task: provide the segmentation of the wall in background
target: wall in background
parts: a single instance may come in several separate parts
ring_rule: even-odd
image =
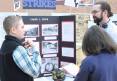
[[[49,10],[45,9],[47,10],[37,9],[24,9],[23,10],[22,5],[21,3],[21,7],[16,11],[14,11],[14,7],[13,4],[14,0],[1,0],[0,3],[0,12],[28,12],[30,16],[31,15],[47,15],[45,16],[50,15],[52,14],[50,13],[90,13],[91,9],[91,5],[90,7],[84,7],[82,6],[77,8],[63,5],[64,4],[64,0],[57,0],[57,4],[59,5],[57,5],[55,10],[50,9],[52,10]],[[116,2],[117,4],[117,0],[107,0],[105,1],[109,2],[112,7],[112,11],[115,13],[117,13],[117,8],[116,10],[117,7]],[[98,1],[102,1],[100,0],[94,0],[97,2]],[[22,0],[18,0],[21,2],[22,3]]]

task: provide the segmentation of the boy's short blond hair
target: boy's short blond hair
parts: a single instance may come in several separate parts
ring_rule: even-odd
[[[18,22],[23,19],[22,18],[21,16],[8,16],[4,19],[3,23],[3,27],[6,33],[9,34],[10,33],[10,29],[13,27],[17,27]]]

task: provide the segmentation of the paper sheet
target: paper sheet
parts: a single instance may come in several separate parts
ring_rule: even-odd
[[[71,75],[74,76],[76,76],[79,71],[79,67],[76,65],[72,63],[71,63],[67,65],[62,67],[64,69],[62,70],[66,70],[64,71]]]

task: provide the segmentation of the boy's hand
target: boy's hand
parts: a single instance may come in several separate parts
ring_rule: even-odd
[[[31,40],[27,40],[23,42],[24,47],[27,48],[32,47],[32,45],[33,41]]]

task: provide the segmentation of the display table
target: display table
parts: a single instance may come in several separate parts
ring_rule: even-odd
[[[49,77],[42,77],[34,79],[34,81],[54,81],[51,76]],[[73,81],[75,79],[71,77],[66,77],[64,81]]]

